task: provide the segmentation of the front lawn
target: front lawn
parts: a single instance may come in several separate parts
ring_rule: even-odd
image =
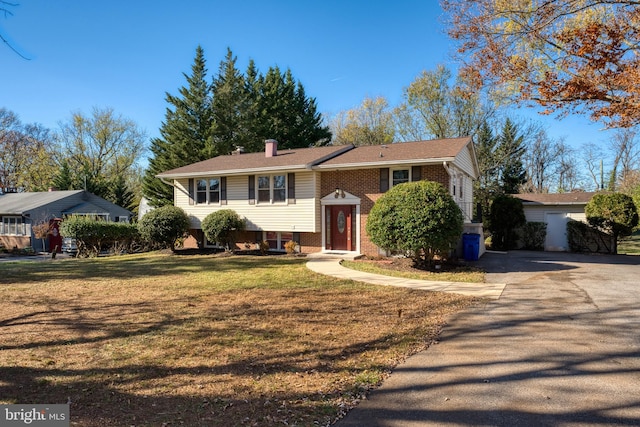
[[[334,279],[313,273],[305,267],[305,258],[197,255],[191,256],[156,253],[121,257],[0,263],[0,288],[3,292],[0,322],[0,403],[71,403],[71,421],[73,426],[308,426],[327,425],[339,417],[365,393],[387,376],[390,369],[410,354],[427,347],[436,336],[449,315],[471,305],[475,300],[459,295],[374,286]]]
[[[623,239],[618,246],[618,254],[631,254],[636,255],[640,254],[640,231],[637,231],[628,237]]]

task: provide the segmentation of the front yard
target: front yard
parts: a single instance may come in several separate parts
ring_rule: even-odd
[[[42,262],[0,263],[0,287],[3,301],[0,316],[0,403],[67,403],[71,404],[71,424],[75,426],[264,426],[287,425],[308,426],[327,425],[339,417],[369,389],[377,385],[399,361],[431,344],[449,315],[469,306],[474,300],[464,296],[367,285],[320,276],[305,268],[305,258],[200,255],[188,256],[155,253],[139,255],[92,259],[47,260]]]

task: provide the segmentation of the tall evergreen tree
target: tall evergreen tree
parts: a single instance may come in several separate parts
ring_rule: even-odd
[[[328,127],[322,125],[322,117],[317,111],[315,98],[308,98],[301,83],[295,81],[289,68],[283,74],[277,66],[270,68],[265,76],[260,76],[253,81],[253,91],[252,98],[257,105],[259,125],[257,127],[257,134],[262,139],[275,139],[279,141],[279,146],[283,148],[294,148],[307,147],[311,145],[322,145],[328,143],[331,138],[331,133]]]
[[[126,181],[125,177],[122,175],[120,175],[115,178],[111,184],[110,189],[110,200],[117,205],[130,210],[134,210],[137,204],[135,203],[134,194],[129,188]]]
[[[500,176],[502,191],[506,194],[517,194],[520,186],[526,182],[526,171],[523,164],[522,158],[526,148],[524,142],[524,136],[520,134],[517,125],[507,118],[503,126],[502,132],[499,138],[499,149],[500,155],[503,160],[500,170]]]
[[[481,205],[483,220],[488,220],[490,211],[491,200],[501,192],[499,178],[500,160],[498,151],[499,143],[499,139],[494,134],[488,122],[484,121],[479,130],[476,139],[475,147],[480,175],[474,183],[474,193],[475,201]]]
[[[248,150],[254,136],[249,131],[249,108],[250,100],[247,86],[244,77],[236,67],[237,59],[228,48],[226,57],[220,64],[218,75],[214,78],[212,88],[213,97],[212,102],[213,124],[214,122],[213,137],[214,155],[221,155],[228,154],[237,147],[242,147]]]
[[[61,191],[70,190],[74,189],[74,181],[73,174],[70,167],[69,162],[64,158],[61,162],[59,169],[57,173],[53,179],[53,185],[55,189]]]
[[[161,137],[152,139],[150,148],[152,156],[149,160],[149,165],[143,180],[143,193],[151,205],[155,207],[173,204],[173,188],[155,177],[158,173],[212,157],[217,154],[213,141],[213,117],[211,97],[211,86],[206,80],[207,69],[203,49],[198,45],[190,75],[184,74],[188,85],[179,89],[180,96],[176,96],[166,93],[166,101],[172,106],[166,109],[165,119],[160,130]]]

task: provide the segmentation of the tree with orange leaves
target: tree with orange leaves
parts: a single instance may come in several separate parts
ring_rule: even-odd
[[[563,115],[573,112],[589,114],[592,120],[602,122],[609,127],[630,127],[640,124],[640,0],[440,0],[447,17],[449,35],[459,42],[458,51],[463,62],[463,74],[478,87],[491,84],[507,100],[537,104],[545,108],[545,112]]]

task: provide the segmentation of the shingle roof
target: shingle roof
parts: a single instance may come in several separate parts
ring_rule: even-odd
[[[30,210],[65,198],[83,192],[83,190],[71,190],[69,191],[33,192],[17,193],[11,193],[0,195],[0,213],[5,214],[10,214],[19,215]]]
[[[571,193],[525,193],[512,195],[515,197],[520,199],[526,204],[553,205],[580,204],[587,204],[596,193],[592,192],[573,192]]]
[[[260,171],[292,169],[305,169],[347,150],[353,149],[352,145],[346,146],[332,146],[279,150],[275,157],[266,157],[264,152],[236,154],[220,156],[160,173],[158,177],[169,178],[191,176],[206,173],[224,174],[228,175],[246,173],[253,171]]]
[[[219,156],[203,161],[160,173],[157,177],[166,178],[173,178],[195,176],[212,173],[229,175],[250,173],[260,171],[306,169],[316,168],[320,169],[342,167],[363,167],[369,165],[379,165],[408,162],[415,163],[452,159],[459,154],[462,149],[470,143],[470,137],[463,138],[397,143],[385,145],[363,146],[356,147],[352,145],[342,146],[331,146],[295,149],[278,151],[277,157],[266,157],[264,152]]]
[[[431,162],[435,160],[451,160],[456,157],[465,146],[470,143],[470,138],[444,139],[398,143],[384,145],[360,146],[339,156],[333,158],[325,162],[318,166],[318,169],[338,167],[377,165],[388,163],[401,163],[405,162],[418,163],[421,161],[427,162]]]

